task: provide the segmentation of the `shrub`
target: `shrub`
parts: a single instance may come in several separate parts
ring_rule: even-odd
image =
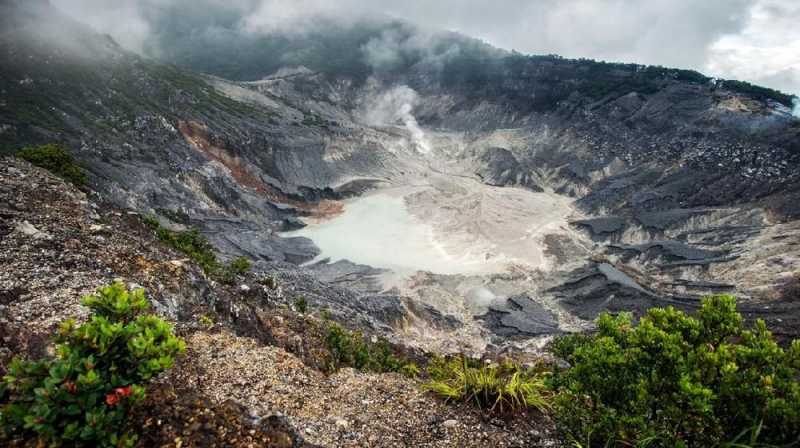
[[[153,229],[160,240],[169,246],[183,253],[199,265],[208,276],[222,283],[231,284],[235,281],[236,277],[244,274],[250,270],[251,262],[245,257],[239,257],[226,264],[219,262],[210,242],[196,229],[191,229],[184,231],[174,231],[161,226],[158,220],[152,216],[145,216],[142,221],[149,227]]]
[[[376,342],[369,341],[361,332],[350,331],[335,323],[329,323],[325,339],[326,345],[331,355],[331,359],[327,366],[327,371],[335,371],[342,367],[351,367],[361,370],[380,372],[394,372],[406,374],[417,374],[419,370],[417,366],[398,357],[394,354],[390,345],[386,340],[381,339]]]
[[[264,286],[271,290],[276,290],[278,285],[277,281],[274,277],[270,276],[266,276],[261,279],[260,283]]]
[[[184,351],[184,343],[173,334],[171,326],[156,316],[141,314],[149,306],[142,289],[129,291],[120,283],[98,289],[97,295],[85,296],[82,302],[94,312],[88,322],[78,326],[72,319],[63,322],[56,337],[56,358],[36,361],[13,360],[0,386],[0,401],[2,405],[0,424],[7,436],[36,437],[42,442],[52,445],[132,446],[136,439],[136,434],[120,432],[131,407],[143,400],[145,393],[143,384],[159,373],[172,367],[175,356]]]
[[[635,326],[628,312],[617,315],[603,314],[597,319],[598,333],[590,337],[572,336],[556,345],[571,367],[554,378],[554,384],[560,391],[556,404],[559,424],[567,436],[586,446],[594,446],[646,444],[667,447],[712,446],[745,438],[756,444],[783,444],[797,442],[800,431],[800,341],[794,341],[787,350],[781,349],[760,319],[751,329],[742,329],[742,317],[736,310],[735,299],[729,295],[705,298],[696,316],[689,316],[671,307],[651,309]]]
[[[208,316],[204,314],[198,317],[198,322],[201,326],[211,329],[214,325],[214,321]]]
[[[45,169],[77,186],[81,186],[85,184],[87,179],[83,169],[75,163],[73,158],[69,152],[61,144],[46,144],[38,146],[28,146],[23,148],[16,153],[16,156],[29,162],[34,165]]]
[[[238,276],[246,274],[251,269],[251,262],[245,257],[238,257],[227,264],[215,264],[210,273],[214,278],[222,283],[229,284],[233,284]]]
[[[427,370],[431,379],[424,387],[445,399],[472,403],[483,409],[494,411],[519,411],[527,409],[535,409],[543,411],[550,407],[550,393],[545,380],[546,376],[541,370],[524,368],[512,362],[486,364],[460,355],[446,359],[435,356]]]
[[[234,274],[239,275],[243,275],[247,273],[251,268],[251,263],[249,259],[245,257],[237,257],[229,263],[229,268]]]
[[[295,309],[299,312],[304,314],[307,312],[308,304],[306,299],[304,296],[300,296],[294,301]]]

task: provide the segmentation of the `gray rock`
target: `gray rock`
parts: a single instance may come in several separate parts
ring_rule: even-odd
[[[21,233],[27,236],[31,237],[35,239],[48,239],[52,237],[49,234],[41,231],[27,221],[24,221],[17,223],[16,230]]]
[[[614,233],[621,231],[625,225],[625,221],[623,218],[615,216],[606,216],[602,217],[598,217],[572,221],[570,224],[589,227],[593,235],[598,235]]]
[[[453,419],[448,419],[443,422],[443,426],[450,429],[455,428],[457,425],[458,427],[458,421]]]
[[[497,334],[506,337],[535,336],[543,334],[551,334],[560,332],[555,315],[525,294],[508,298],[504,303],[490,306],[487,313],[479,317],[487,327]]]

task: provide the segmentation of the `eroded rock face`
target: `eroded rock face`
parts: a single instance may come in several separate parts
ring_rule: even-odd
[[[489,328],[499,335],[508,337],[519,336],[534,336],[555,334],[559,332],[559,328],[556,316],[541,305],[525,295],[509,297],[503,305],[490,306],[489,312],[481,317]]]
[[[490,185],[497,186],[520,186],[528,188],[534,191],[543,191],[541,187],[532,176],[530,171],[526,171],[520,164],[516,158],[508,149],[497,147],[487,148],[478,158],[479,166],[475,173],[479,176],[482,181]]]

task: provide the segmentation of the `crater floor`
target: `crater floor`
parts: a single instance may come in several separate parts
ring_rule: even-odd
[[[566,218],[573,213],[570,199],[554,194],[533,192],[517,188],[504,188],[488,186],[472,180],[464,179],[435,187],[406,187],[382,189],[345,202],[342,213],[330,219],[307,221],[307,227],[283,235],[308,237],[322,250],[316,261],[327,259],[332,262],[344,260],[392,271],[399,277],[408,277],[419,271],[445,275],[479,275],[506,272],[511,266],[520,265],[532,269],[545,269],[554,262],[545,253],[544,236],[549,235],[567,235],[570,231]]]

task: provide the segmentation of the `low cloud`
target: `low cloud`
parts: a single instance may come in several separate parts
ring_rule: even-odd
[[[748,17],[742,29],[734,33],[723,36],[711,45],[706,69],[710,74],[737,79],[743,79],[775,88],[791,93],[800,94],[800,25],[800,3],[775,0],[760,0],[749,10]]]
[[[569,57],[587,57],[601,60],[634,62],[696,69],[717,77],[741,79],[800,94],[800,37],[797,25],[800,21],[800,4],[795,0],[628,0],[411,0],[403,2],[379,0],[171,0],[50,0],[75,18],[89,23],[99,31],[111,34],[121,44],[137,51],[146,50],[149,34],[163,31],[163,27],[185,27],[192,17],[207,14],[203,26],[231,29],[240,32],[268,34],[273,33],[293,34],[306,32],[322,20],[348,25],[373,17],[395,17],[435,30],[451,30],[482,39],[501,48],[536,54],[558,54]],[[375,68],[387,68],[402,62],[402,53],[424,48],[428,36],[424,32],[418,36],[382,35],[363,47],[364,59]],[[184,33],[203,33],[209,30],[187,29]],[[167,13],[175,17],[164,21]]]
[[[456,56],[462,51],[458,43],[448,42],[445,35],[441,32],[437,33],[431,30],[412,27],[405,27],[401,29],[392,28],[385,31],[379,36],[368,41],[361,49],[364,61],[377,72],[388,71],[401,67],[406,60],[413,60],[429,69],[441,69],[447,60]]]

